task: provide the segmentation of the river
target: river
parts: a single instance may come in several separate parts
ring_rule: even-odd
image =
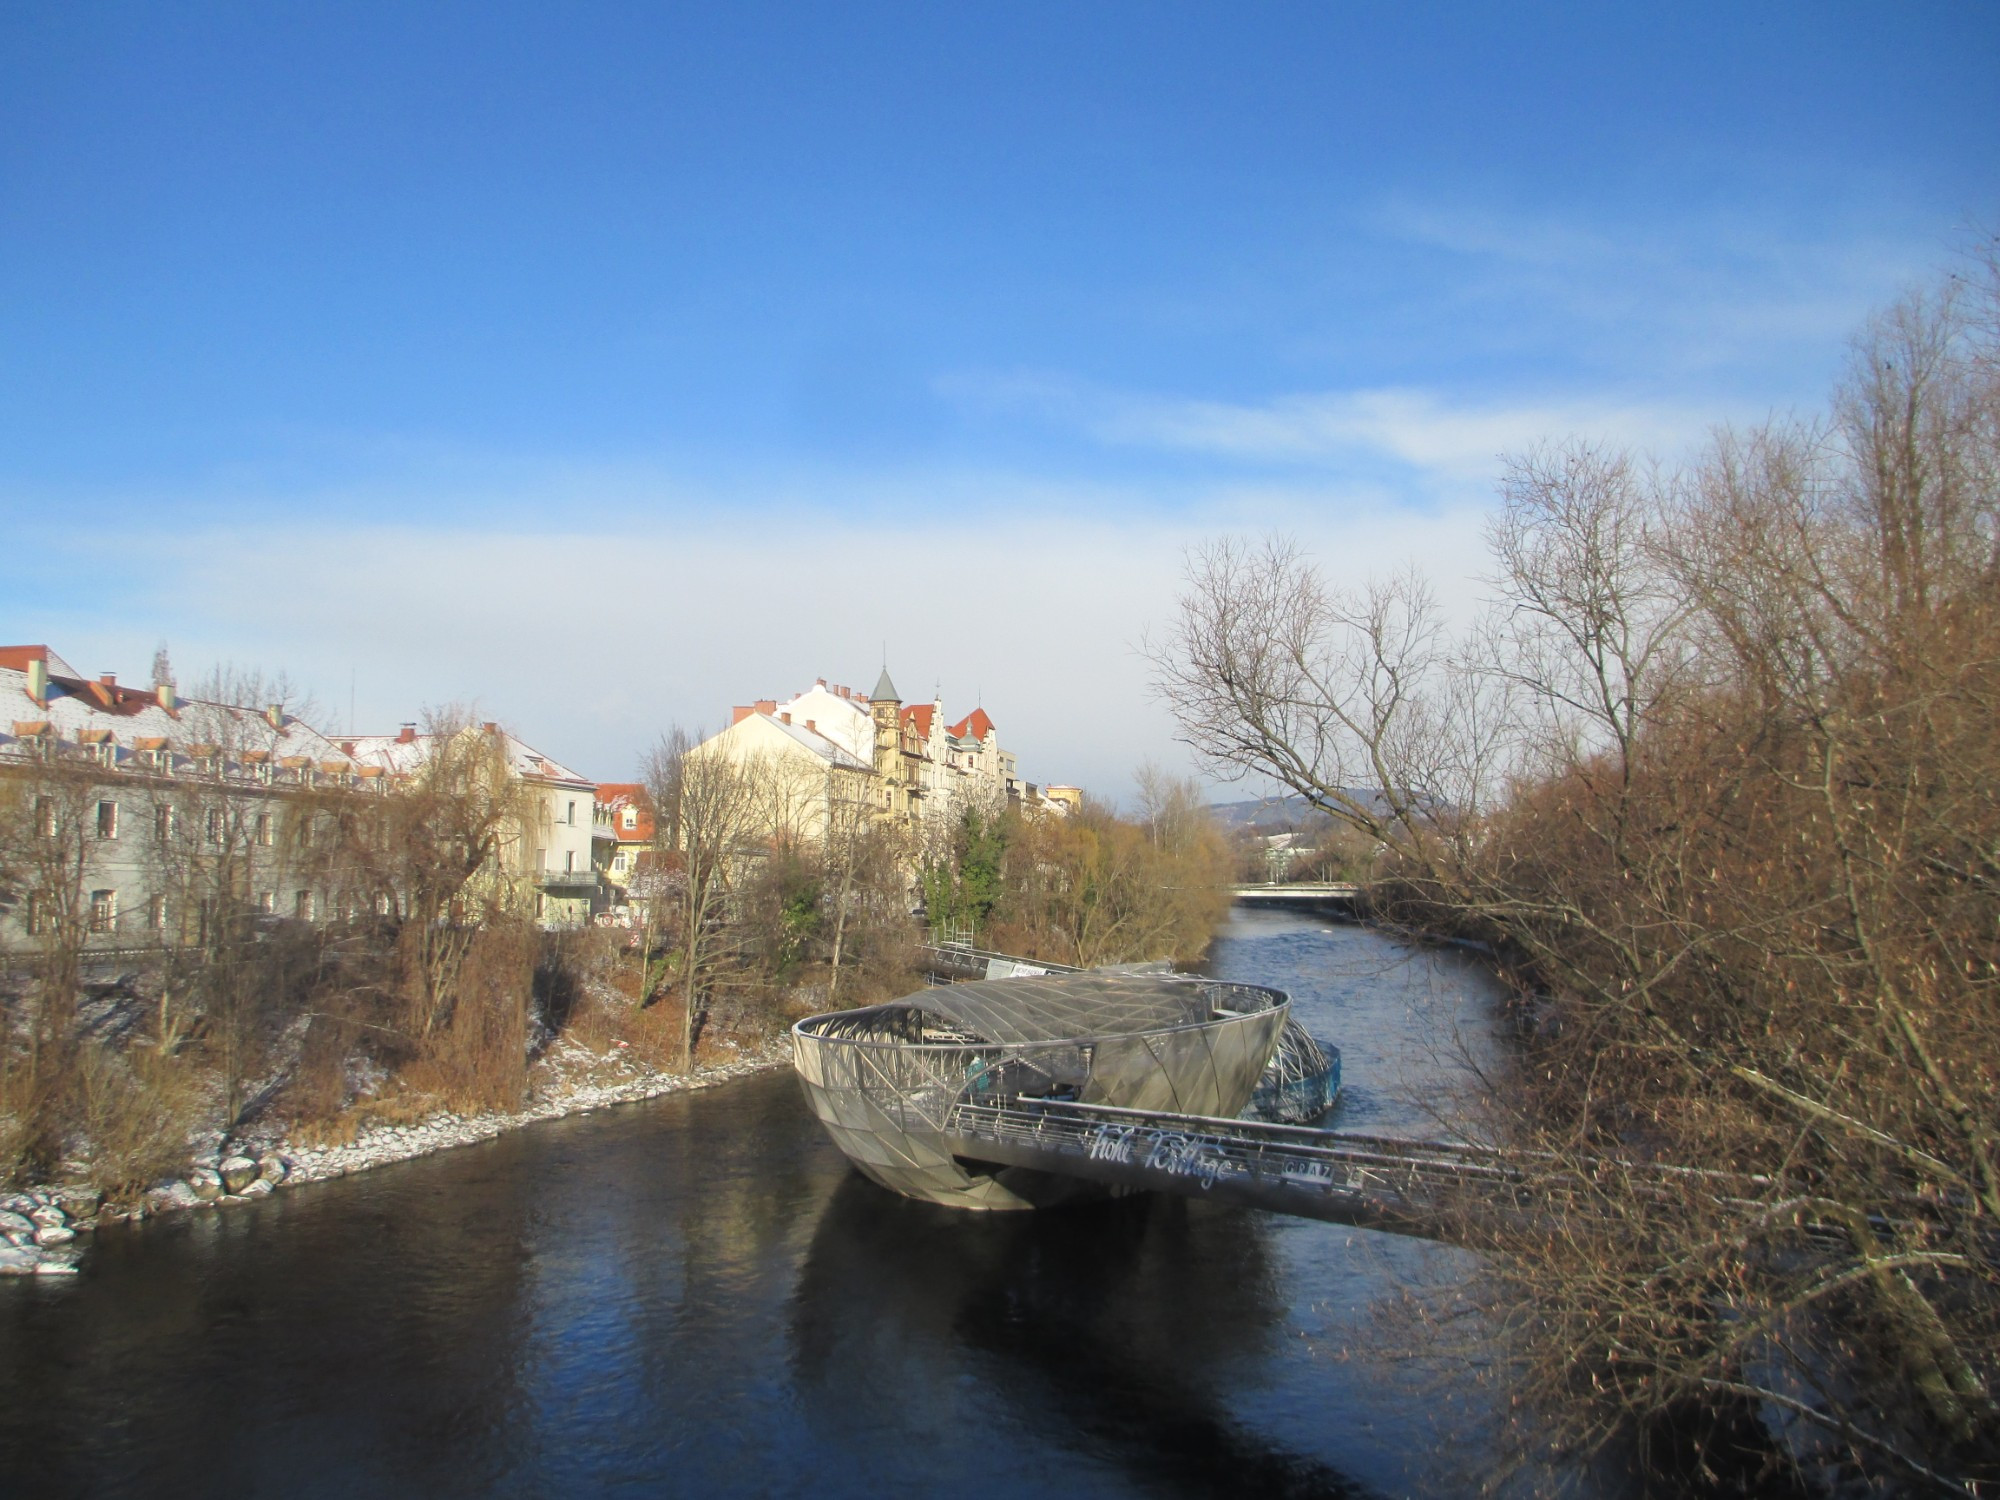
[[[104,1230],[78,1278],[0,1280],[0,1491],[13,1495],[541,1496],[546,1495],[868,1495],[1351,1496],[1465,1494],[1496,1459],[1498,1400],[1461,1360],[1384,1357],[1405,1335],[1383,1316],[1406,1287],[1464,1277],[1462,1253],[1420,1242],[1187,1201],[1143,1198],[1039,1215],[971,1215],[900,1200],[854,1176],[809,1116],[788,1071],[533,1127],[493,1141],[220,1210]],[[1334,1125],[1417,1135],[1431,1128],[1423,1106],[1455,1081],[1454,1032],[1476,1050],[1491,1045],[1492,983],[1454,955],[1410,951],[1381,933],[1284,914],[1238,913],[1216,946],[1213,973],[1289,989],[1307,1026],[1345,1051],[1346,1092]]]

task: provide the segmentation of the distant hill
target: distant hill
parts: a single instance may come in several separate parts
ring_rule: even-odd
[[[1248,830],[1262,834],[1311,830],[1329,821],[1327,814],[1315,808],[1304,798],[1294,793],[1280,796],[1211,803],[1208,810],[1225,831]],[[1357,791],[1351,794],[1364,806],[1381,807],[1382,801],[1378,793]]]
[[[1295,794],[1280,796],[1211,803],[1209,811],[1221,827],[1230,831],[1245,829],[1263,833],[1290,832],[1323,821],[1325,815],[1312,807],[1305,799]]]

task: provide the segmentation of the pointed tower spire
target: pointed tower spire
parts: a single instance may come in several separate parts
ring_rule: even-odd
[[[871,701],[884,701],[900,703],[900,696],[885,666],[882,670],[871,696]]]

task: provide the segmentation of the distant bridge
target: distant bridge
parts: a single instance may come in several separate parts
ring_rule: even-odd
[[[1232,900],[1239,905],[1308,910],[1338,910],[1351,913],[1356,911],[1363,898],[1363,887],[1352,883],[1328,882],[1305,883],[1239,885],[1231,889]]]

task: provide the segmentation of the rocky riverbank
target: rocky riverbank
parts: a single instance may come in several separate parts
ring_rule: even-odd
[[[520,1111],[462,1115],[443,1110],[409,1124],[380,1124],[360,1129],[351,1144],[314,1146],[294,1143],[271,1131],[247,1131],[227,1139],[218,1137],[193,1151],[187,1173],[154,1186],[137,1205],[109,1206],[95,1188],[49,1184],[0,1197],[0,1276],[76,1275],[82,1258],[80,1236],[112,1221],[252,1202],[283,1188],[341,1177],[361,1170],[482,1141],[529,1124],[719,1083],[790,1063],[790,1045],[781,1037],[759,1050],[741,1052],[734,1060],[698,1067],[692,1075],[661,1073],[628,1059],[608,1058],[560,1045],[545,1063],[531,1102]]]

